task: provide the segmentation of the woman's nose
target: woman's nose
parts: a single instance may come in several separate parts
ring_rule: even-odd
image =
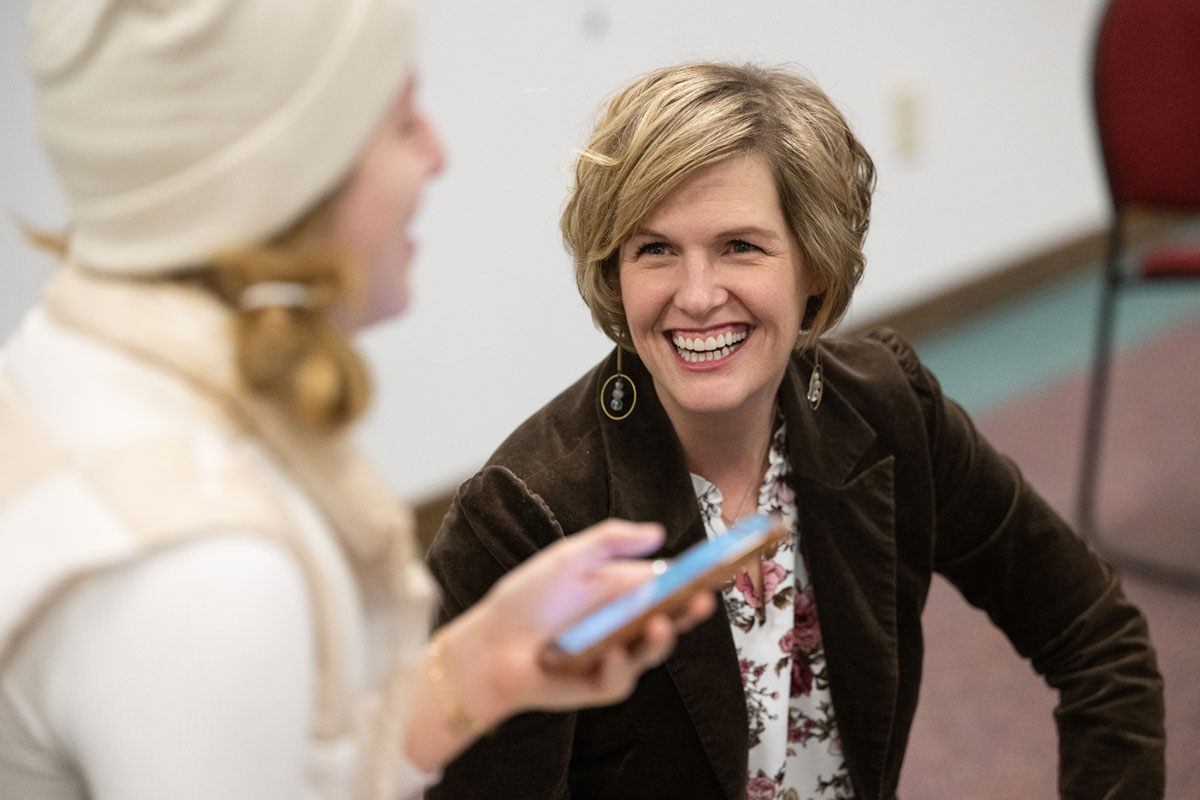
[[[676,305],[683,311],[696,318],[701,318],[725,302],[727,294],[719,279],[716,266],[707,254],[699,255],[684,258],[681,273],[681,282],[676,294]]]

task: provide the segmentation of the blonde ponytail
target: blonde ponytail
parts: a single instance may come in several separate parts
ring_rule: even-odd
[[[354,421],[366,410],[370,395],[370,382],[365,365],[345,334],[332,323],[331,310],[355,296],[359,288],[355,279],[357,272],[343,255],[306,237],[292,243],[285,238],[277,243],[227,253],[214,259],[211,266],[212,287],[235,311],[234,342],[236,362],[247,388],[272,400],[302,424],[321,432],[333,432]],[[272,285],[292,288],[301,301],[244,303],[248,289]]]

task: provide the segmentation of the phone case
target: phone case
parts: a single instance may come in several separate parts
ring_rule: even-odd
[[[663,580],[672,567],[693,550],[717,540],[699,543],[667,564],[663,572],[582,617],[547,645],[541,655],[542,663],[549,668],[561,671],[584,671],[593,666],[603,652],[612,645],[628,646],[640,636],[649,617],[659,613],[674,616],[682,612],[690,598],[700,591],[715,589],[736,575],[739,569],[787,540],[789,532],[777,513],[766,517],[759,515],[739,524],[762,525],[764,530],[735,555],[716,563],[660,597],[654,598],[643,605],[641,595],[652,592],[654,583]],[[632,615],[600,639],[580,650],[564,647],[563,643],[582,625],[601,614],[621,613],[623,604],[633,609]],[[732,531],[724,536],[734,535]]]

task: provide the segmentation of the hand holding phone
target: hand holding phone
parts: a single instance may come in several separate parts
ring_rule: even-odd
[[[654,565],[655,576],[593,611],[559,634],[542,652],[542,661],[549,669],[583,670],[591,666],[609,646],[627,645],[637,639],[649,618],[658,613],[673,615],[678,613],[692,596],[701,591],[712,590],[735,575],[739,568],[787,540],[789,533],[778,514],[748,517],[721,536],[698,543],[671,561],[658,560]]]

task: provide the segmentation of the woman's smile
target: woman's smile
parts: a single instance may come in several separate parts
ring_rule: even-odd
[[[702,369],[719,367],[727,363],[727,359],[737,352],[750,333],[750,327],[742,324],[700,331],[675,330],[667,332],[667,337],[675,348],[679,360],[688,366]]]

